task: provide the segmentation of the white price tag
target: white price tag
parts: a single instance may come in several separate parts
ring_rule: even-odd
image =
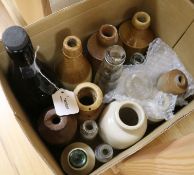
[[[55,109],[57,115],[61,116],[66,115],[74,114],[79,112],[79,107],[78,107],[74,93],[71,91],[66,90],[62,89],[59,89],[59,90],[55,92],[52,96],[53,101]]]

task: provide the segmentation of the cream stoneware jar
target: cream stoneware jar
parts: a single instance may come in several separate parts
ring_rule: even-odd
[[[124,149],[132,145],[142,138],[146,131],[147,127],[147,119],[144,112],[143,108],[138,104],[134,102],[128,101],[124,101],[120,102],[114,101],[107,106],[103,112],[100,119],[99,126],[99,133],[101,137],[106,143],[110,144],[113,148],[118,149]]]

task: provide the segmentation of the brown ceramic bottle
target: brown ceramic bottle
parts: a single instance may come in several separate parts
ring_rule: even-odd
[[[175,69],[161,75],[158,80],[157,84],[157,88],[162,91],[167,93],[171,93],[175,95],[179,95],[185,93],[188,87],[188,82],[186,77],[184,73],[181,71],[177,69]]]
[[[154,37],[154,35],[152,31],[151,31],[149,27],[150,27],[151,18],[150,17],[146,12],[136,12],[131,21],[127,21],[121,24],[121,25],[119,28],[119,36],[124,45],[127,55],[127,58],[130,58],[135,52],[139,52],[143,54],[145,54],[146,51],[150,42],[153,41]]]
[[[86,82],[78,85],[74,90],[75,95],[80,111],[79,109],[78,119],[80,122],[84,122],[86,120],[96,120],[98,117],[103,107],[102,102],[103,98],[103,94],[101,90],[96,84],[88,82]]]
[[[114,45],[118,43],[118,33],[116,27],[112,25],[108,24],[105,24],[101,26],[98,32],[94,33],[89,39],[87,45],[88,50],[90,54],[90,61],[92,65],[93,71],[93,73],[96,73],[97,69],[98,71],[99,66],[103,60],[105,56],[105,51],[107,48],[108,47]]]
[[[39,132],[42,138],[47,142],[52,145],[65,145],[69,143],[71,141],[75,134],[77,129],[77,120],[75,116],[58,116],[56,113],[54,108],[47,110],[40,118],[38,129]]]
[[[81,41],[78,37],[74,36],[68,36],[64,39],[63,46],[63,53],[64,57],[61,62],[58,63],[56,67],[56,72],[59,78],[59,79],[65,87],[66,88],[69,90],[73,90],[79,83],[91,81],[92,77],[92,71],[91,66],[87,59],[83,56],[82,51],[82,45]]]

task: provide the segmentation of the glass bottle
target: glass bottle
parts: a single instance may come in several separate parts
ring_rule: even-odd
[[[80,129],[80,133],[83,138],[87,140],[92,140],[97,136],[98,132],[98,127],[97,123],[93,120],[86,120],[85,122],[81,124]]]
[[[13,26],[6,29],[2,36],[2,40],[5,48],[12,61],[9,69],[8,76],[8,80],[13,91],[16,97],[28,114],[31,114],[32,116],[39,115],[42,109],[52,105],[52,99],[51,95],[57,90],[58,82],[55,78],[54,74],[50,70],[45,64],[38,59],[35,59],[35,53],[30,39],[28,33],[21,27],[17,26]]]
[[[95,150],[95,156],[98,161],[102,163],[105,163],[112,159],[113,155],[113,149],[110,145],[106,144],[101,144],[97,146]]]
[[[104,94],[112,90],[117,87],[117,82],[121,75],[123,67],[123,63],[125,62],[126,54],[124,50],[121,46],[117,45],[113,45],[113,46],[107,48],[104,61],[102,63],[95,77],[95,78],[94,82],[100,87]]]

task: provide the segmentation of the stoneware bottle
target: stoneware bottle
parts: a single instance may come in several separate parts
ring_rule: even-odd
[[[177,69],[175,69],[161,75],[158,80],[157,84],[157,88],[162,91],[168,93],[175,94],[173,95],[178,95],[182,94],[186,92],[188,86],[188,82],[186,77],[184,73],[181,71]]]
[[[127,57],[129,58],[136,52],[141,52],[139,53],[145,54],[146,51],[150,42],[154,39],[154,35],[150,28],[149,28],[151,20],[150,15],[145,12],[139,12],[135,13],[131,21],[127,21],[122,24],[121,25],[119,28],[119,36],[124,45],[125,51],[126,49]]]
[[[108,47],[114,45],[118,43],[118,33],[116,27],[110,24],[105,24],[101,26],[98,32],[94,33],[89,39],[87,45],[88,50],[90,54],[90,61],[92,65],[93,71],[95,74],[99,67],[99,66],[103,60],[105,56],[105,51],[107,48]]]
[[[98,126],[96,122],[97,121],[91,120],[87,120],[83,122],[80,127],[80,133],[82,138],[86,140],[91,140],[95,139],[96,135],[97,137],[98,131]]]
[[[103,107],[102,102],[103,98],[103,94],[101,90],[98,86],[93,83],[87,82],[86,82],[78,85],[74,90],[75,95],[77,103],[78,103],[79,110],[78,119],[80,122],[84,122],[86,120],[96,120],[98,117]]]
[[[59,79],[65,87],[66,88],[69,90],[73,90],[79,83],[86,82],[90,82],[92,78],[92,71],[91,66],[87,59],[83,56],[82,51],[82,45],[81,41],[78,37],[74,36],[67,36],[64,40],[63,45],[63,49],[62,49],[64,57],[63,58],[57,65],[56,68],[56,72]]]
[[[41,136],[44,140],[50,144],[55,145],[65,145],[69,143],[71,141],[75,134],[77,129],[77,120],[75,116],[58,116],[56,113],[54,108],[47,110],[40,118],[38,129],[39,132]]]
[[[113,149],[110,145],[106,144],[102,144],[98,145],[95,149],[95,156],[98,161],[102,163],[105,163],[111,160],[113,156]]]
[[[99,123],[99,133],[104,142],[110,144],[113,148],[118,149],[124,149],[130,146],[135,143],[142,138],[146,131],[147,127],[147,119],[145,115],[144,111],[140,105],[134,102],[128,101],[122,101],[120,102],[114,101],[107,106],[103,112]]]
[[[69,175],[88,175],[93,169],[95,165],[95,155],[93,151],[87,144],[79,142],[77,142],[67,146],[63,151],[61,155],[61,164],[64,171]]]

